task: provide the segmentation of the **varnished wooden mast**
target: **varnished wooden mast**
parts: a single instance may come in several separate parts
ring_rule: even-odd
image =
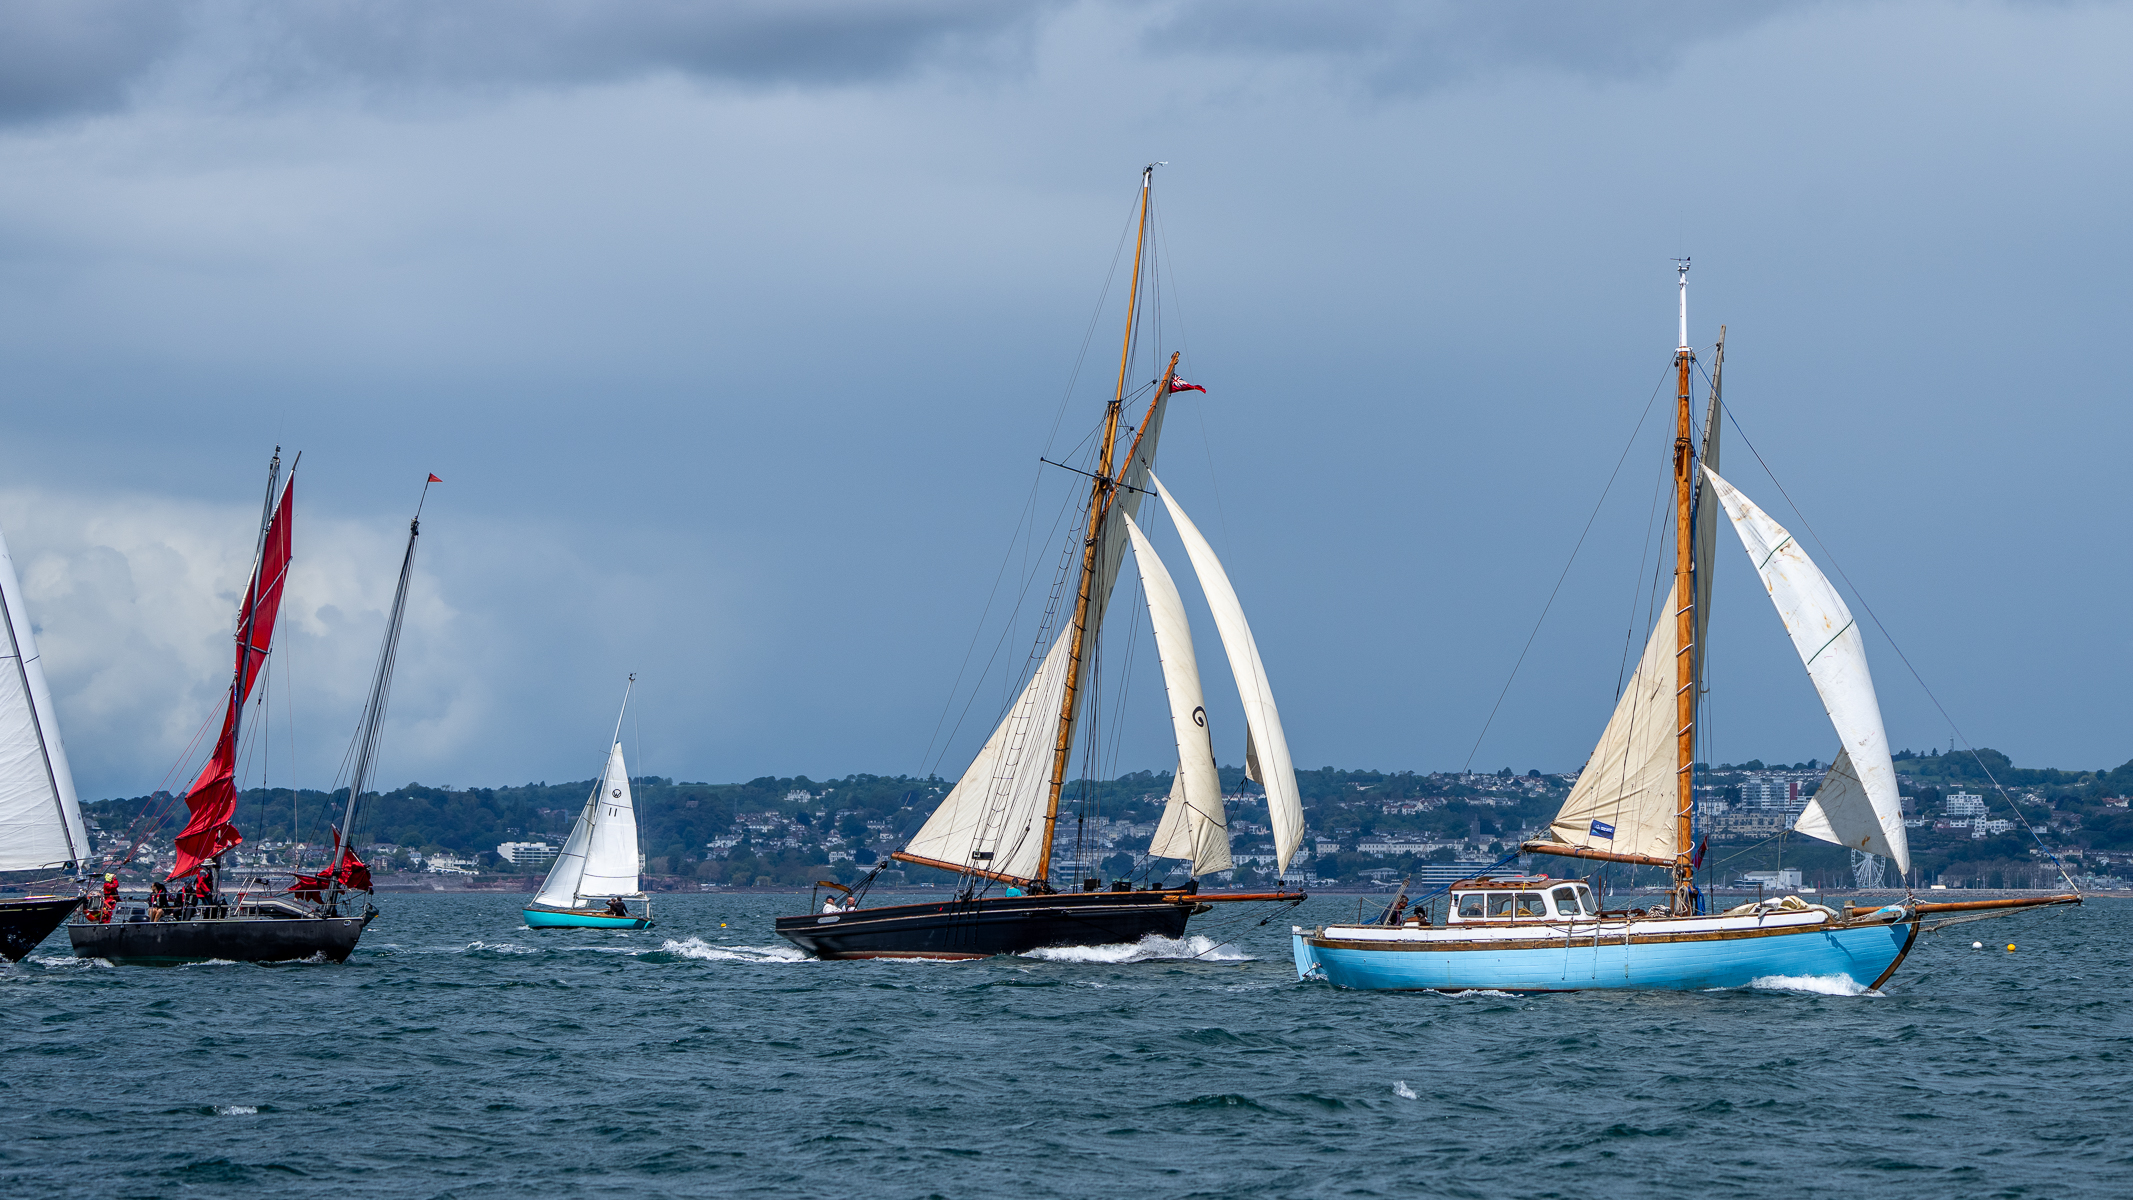
[[[1055,739],[1054,756],[1036,876],[1040,879],[1048,878],[1055,835],[1058,807],[1072,746],[1084,656],[1087,618],[1093,592],[1104,520],[1116,486],[1113,476],[1116,435],[1122,409],[1138,312],[1138,294],[1145,243],[1153,165],[1143,170],[1135,256],[1130,280],[1128,310],[1116,391],[1106,410],[1096,472],[1092,482],[1079,583],[1071,627],[1064,632],[1071,638],[1061,713]]]
[[[1677,347],[1677,434],[1674,450],[1677,546],[1674,594],[1677,605],[1677,776],[1678,794],[1674,908],[1677,913],[1689,913],[1693,843],[1693,766],[1695,751],[1695,709],[1697,697],[1696,594],[1692,537],[1695,457],[1691,431],[1691,352],[1687,340],[1686,301],[1687,260],[1679,264],[1681,298],[1679,343]]]

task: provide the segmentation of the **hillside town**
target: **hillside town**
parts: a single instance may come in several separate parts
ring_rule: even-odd
[[[1506,860],[1524,839],[1540,837],[1577,778],[1574,773],[1299,770],[1308,828],[1286,872],[1280,871],[1261,793],[1235,767],[1221,770],[1234,867],[1202,881],[1209,888],[1363,888],[1448,880]],[[881,886],[938,886],[951,880],[944,872],[882,861],[916,831],[950,787],[949,780],[857,775],[823,783],[799,776],[718,785],[649,777],[634,780],[649,886],[675,890],[806,886],[818,878],[850,883],[875,872]],[[2023,770],[1988,750],[1977,758],[1904,752],[1896,762],[1919,887],[2042,887],[2066,873],[2084,888],[2116,888],[2133,872],[2133,764],[2110,771]],[[368,800],[356,844],[384,887],[527,887],[553,863],[591,783],[543,783],[511,788],[403,787]],[[1880,862],[1789,832],[1821,782],[1826,762],[1700,766],[1696,776],[1699,835],[1708,837],[1705,886],[1821,888],[1898,885]],[[1146,855],[1169,792],[1170,774],[1142,772],[1068,785],[1051,865],[1054,878],[1182,882],[1184,863]],[[263,872],[317,866],[328,854],[329,816],[346,797],[279,789],[245,792],[238,822],[251,831],[230,866]],[[121,849],[140,839],[134,862],[145,871],[167,866],[168,840],[142,836],[145,815],[169,814],[171,798],[162,794],[87,806],[100,849]],[[1578,875],[1580,863],[1534,858],[1533,869]],[[1632,870],[1614,867],[1614,886],[1652,882]]]

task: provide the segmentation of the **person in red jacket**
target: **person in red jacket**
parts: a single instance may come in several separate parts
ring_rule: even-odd
[[[115,915],[119,892],[115,873],[106,873],[102,887],[101,900],[102,904],[101,915],[98,919],[103,922],[109,922]]]
[[[200,910],[200,916],[204,918],[211,916],[210,908],[215,898],[215,891],[210,868],[203,867],[197,875],[194,890],[196,903]]]

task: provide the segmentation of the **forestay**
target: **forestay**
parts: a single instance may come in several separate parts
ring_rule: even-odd
[[[18,578],[4,539],[0,536],[0,657],[0,759],[0,871],[61,869],[81,861],[90,848]]]
[[[1860,631],[1840,595],[1789,533],[1735,488],[1707,467],[1705,471],[1762,580],[1843,744],[1836,763],[1793,827],[1806,835],[1893,859],[1900,871],[1909,871],[1907,842],[1894,770]]]
[[[1550,829],[1555,839],[1573,846],[1670,859],[1677,855],[1679,791],[1675,710],[1677,635],[1677,592],[1672,590],[1637,666],[1597,744]]]
[[[1221,792],[1188,618],[1175,582],[1139,527],[1128,516],[1122,523],[1129,531],[1148,606],[1166,686],[1178,758],[1171,795],[1148,852],[1153,857],[1190,859],[1194,876],[1232,868]]]
[[[1303,817],[1291,759],[1266,672],[1239,600],[1211,546],[1152,471],[1148,477],[1161,497],[1194,566],[1232,668],[1244,710],[1248,736],[1262,774],[1279,869],[1285,871],[1303,837]]]
[[[903,850],[903,854],[958,869],[971,869],[1023,879],[1045,879],[1043,823],[1050,819],[1050,774],[1070,667],[1071,630],[1061,629],[1019,696],[951,791]],[[1135,515],[1151,474],[1168,398],[1160,395],[1153,403],[1112,496],[1116,514]],[[1095,647],[1128,538],[1123,521],[1105,520],[1101,527],[1084,637],[1086,647]]]
[[[536,904],[552,907],[585,907],[589,898],[638,895],[641,891],[638,873],[639,842],[632,795],[620,742],[613,745],[605,774],[581,812],[564,846],[535,899]]]

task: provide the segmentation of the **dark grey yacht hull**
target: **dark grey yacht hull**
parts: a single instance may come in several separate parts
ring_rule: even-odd
[[[20,898],[0,898],[0,957],[10,962],[18,961],[48,937],[80,903],[80,897],[33,896]]]
[[[1183,935],[1188,917],[1207,908],[1185,892],[1095,892],[944,900],[777,918],[775,931],[807,952],[826,959],[904,958],[967,959],[1019,953],[1047,947],[1112,945],[1135,942],[1152,933],[1175,939]]]
[[[312,917],[243,916],[154,922],[132,921],[109,924],[77,922],[67,926],[76,956],[117,962],[172,963],[217,960],[240,962],[273,962],[315,959],[340,963],[351,954],[375,910],[359,915]]]

